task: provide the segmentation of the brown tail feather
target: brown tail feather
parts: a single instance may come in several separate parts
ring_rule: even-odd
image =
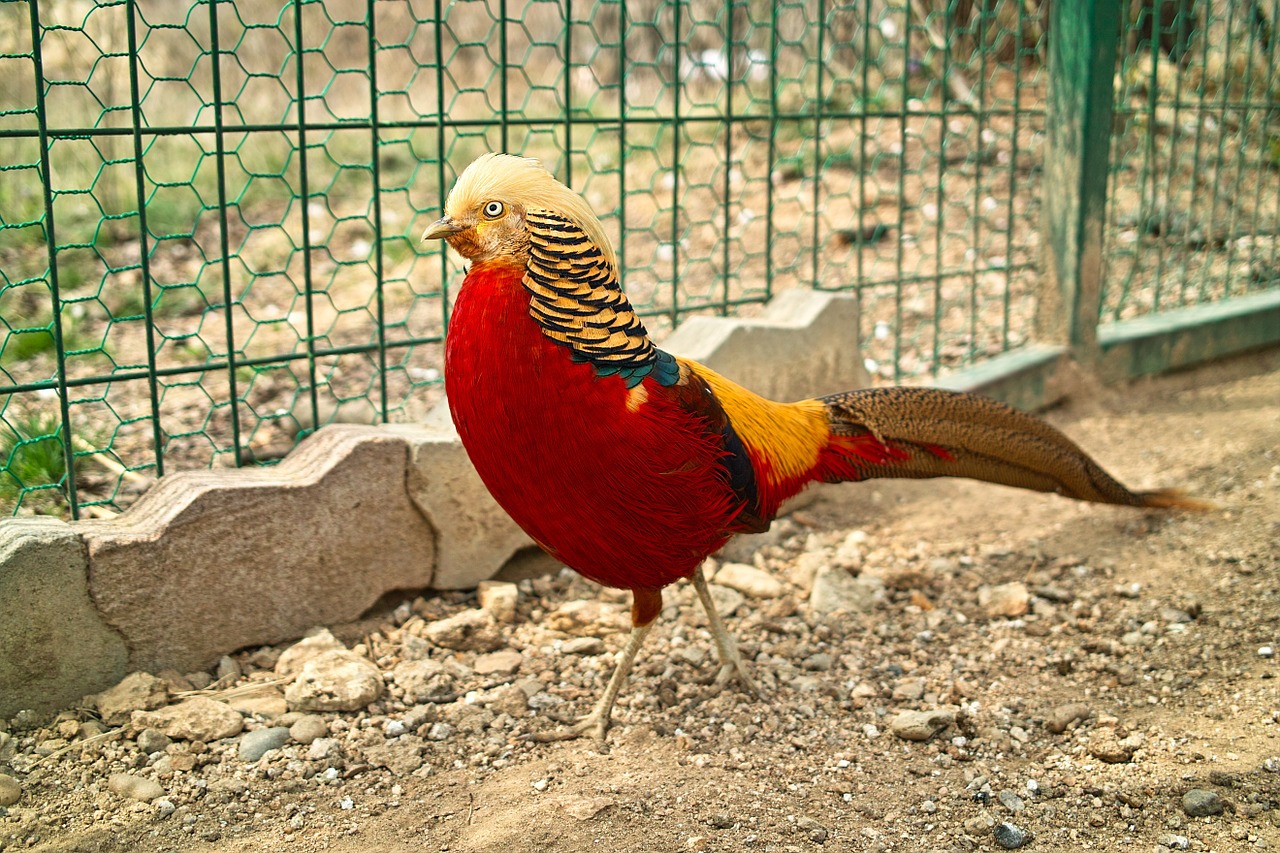
[[[831,421],[836,462],[823,472],[830,479],[964,477],[1039,491],[1054,492],[1080,500],[1143,507],[1174,507],[1203,510],[1210,506],[1171,489],[1134,493],[1116,480],[1060,431],[1038,418],[983,396],[929,388],[885,388],[861,390],[822,397]]]

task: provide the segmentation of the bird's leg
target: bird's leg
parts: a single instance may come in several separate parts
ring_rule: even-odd
[[[611,712],[617,697],[626,681],[637,654],[662,607],[661,590],[633,590],[632,630],[605,690],[591,712],[570,726],[559,730],[531,734],[528,739],[537,742],[547,742],[571,739],[588,735],[593,737],[602,752],[606,747],[606,734],[611,724]]]
[[[750,675],[738,651],[734,638],[725,625],[716,608],[703,573],[702,566],[698,566],[691,576],[691,580],[708,617],[709,625],[715,641],[721,666],[714,683],[717,689],[721,689],[732,679],[736,677],[745,690],[757,698],[762,698],[761,692]]]

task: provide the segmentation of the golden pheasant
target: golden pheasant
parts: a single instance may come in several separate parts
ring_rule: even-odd
[[[486,153],[460,174],[439,220],[427,227],[423,239],[442,238],[470,263],[447,330],[444,380],[453,420],[477,472],[500,505],[546,552],[595,582],[633,591],[632,632],[603,695],[591,713],[566,730],[536,737],[542,741],[590,734],[603,744],[617,694],[662,604],[663,587],[690,578],[710,620],[721,664],[717,685],[735,677],[754,692],[754,685],[710,597],[700,564],[737,532],[766,530],[782,503],[810,483],[852,481],[881,477],[966,477],[1100,502],[1148,508],[1195,505],[1175,491],[1132,492],[1116,481],[1063,434],[1041,420],[981,396],[923,388],[876,388],[789,403],[771,402],[692,361],[673,356],[655,346],[620,287],[616,258],[602,227],[587,202],[530,159]]]

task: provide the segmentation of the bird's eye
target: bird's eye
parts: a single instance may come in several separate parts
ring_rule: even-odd
[[[485,217],[489,219],[495,219],[501,217],[504,212],[504,206],[501,202],[495,201],[490,201],[483,207],[482,212]]]

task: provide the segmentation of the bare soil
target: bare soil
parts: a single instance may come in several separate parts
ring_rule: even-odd
[[[313,761],[306,746],[291,744],[251,764],[237,759],[235,738],[208,744],[188,771],[157,767],[126,730],[113,740],[36,758],[59,735],[55,725],[10,729],[17,752],[5,769],[23,785],[22,798],[0,818],[0,849],[55,851],[740,851],[955,851],[999,849],[1015,825],[1027,850],[1264,850],[1280,846],[1280,665],[1273,653],[1280,639],[1280,350],[1120,388],[1080,388],[1051,418],[1125,481],[1140,487],[1179,485],[1220,505],[1211,513],[1134,512],[960,481],[866,483],[827,490],[779,523],[754,552],[732,555],[770,571],[786,588],[777,598],[748,600],[728,619],[768,696],[764,701],[697,683],[715,670],[711,640],[686,588],[675,589],[619,703],[605,755],[587,741],[535,745],[519,738],[589,709],[625,636],[611,625],[624,600],[565,573],[525,581],[515,623],[504,630],[504,643],[522,655],[517,678],[534,678],[558,704],[513,709],[509,690],[474,672],[475,653],[432,650],[457,676],[460,699],[424,709],[402,701],[395,688],[365,711],[324,715],[341,754]],[[811,615],[803,566],[854,542],[861,551],[861,573],[883,579],[886,593],[866,613]],[[345,635],[386,671],[428,620],[476,606],[470,594],[423,598]],[[570,655],[561,648],[575,633],[552,616],[578,601],[604,601],[605,614],[576,633],[603,635],[605,654]],[[893,719],[909,710],[946,710],[955,722],[924,743],[894,734]],[[126,801],[108,790],[107,775],[125,770],[160,782],[167,805]],[[1009,582],[1026,584],[1030,611],[1016,617],[991,615],[979,595]],[[1182,796],[1194,788],[1218,794],[1224,811],[1206,818],[1187,815]],[[237,656],[248,681],[268,679],[275,651],[253,650]],[[414,733],[413,760],[398,773],[378,765],[379,749],[404,747]],[[1070,703],[1084,703],[1089,714],[1057,733],[1048,725]],[[248,717],[248,729],[272,724],[262,715]],[[82,711],[65,714],[62,723],[90,718]]]

